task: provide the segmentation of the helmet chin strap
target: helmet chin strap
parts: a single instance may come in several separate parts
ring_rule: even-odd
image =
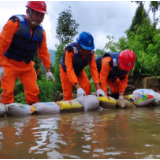
[[[31,8],[28,8],[29,15],[31,19],[31,23],[34,24],[36,23],[34,22],[32,17],[33,11]]]

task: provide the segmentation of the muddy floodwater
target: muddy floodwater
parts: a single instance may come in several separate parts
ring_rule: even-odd
[[[139,159],[146,158],[144,159],[160,158],[160,107],[145,107],[147,108],[125,109],[117,109],[97,111],[70,113],[63,113],[51,115],[35,115],[23,117],[6,117],[0,118],[0,159],[30,159],[32,158],[37,159],[102,159],[112,158],[115,159]]]

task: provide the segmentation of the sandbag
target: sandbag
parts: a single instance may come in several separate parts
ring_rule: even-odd
[[[136,108],[136,107],[131,101],[124,99],[117,99],[116,102],[116,108],[123,108],[121,109],[130,108]]]
[[[82,106],[79,102],[79,101],[75,99],[75,100],[61,101],[57,101],[56,103],[60,106],[60,110],[63,112],[65,112],[70,111],[68,112],[73,111],[82,111],[83,110]]]
[[[96,109],[99,107],[99,102],[98,98],[94,95],[88,95],[86,96],[82,96],[77,98],[77,99],[79,102],[83,107],[83,111],[88,111]]]
[[[32,105],[35,107],[35,113],[40,114],[50,114],[59,113],[60,111],[60,107],[57,103],[53,102],[39,102]]]
[[[116,100],[112,97],[106,96],[108,97],[98,97],[99,103],[99,105],[103,108],[108,108],[106,109],[111,108],[116,108]]]
[[[151,89],[138,89],[134,91],[133,90],[133,95],[136,96],[142,95],[145,94],[152,95],[155,99],[153,102],[154,105],[159,105],[160,103],[160,94]]]
[[[145,94],[137,96],[134,96],[132,93],[131,95],[125,96],[124,97],[124,98],[129,100],[134,103],[137,107],[141,107],[146,106],[152,103],[154,103],[152,102],[156,99],[151,95]]]
[[[15,103],[11,103],[6,105],[8,115],[13,116],[21,116],[30,115],[35,112],[35,110],[34,106],[26,104]]]
[[[4,117],[2,116],[6,115],[7,111],[5,105],[2,103],[0,103],[0,117]]]

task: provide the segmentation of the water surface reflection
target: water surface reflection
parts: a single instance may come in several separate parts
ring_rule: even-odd
[[[101,159],[110,158],[122,159],[151,158],[160,158],[160,137],[159,133],[160,123],[160,111],[159,107],[154,107],[152,108],[142,108],[123,110],[122,109],[97,111],[73,113],[68,113],[49,115],[38,115],[23,117],[6,117],[0,119],[0,158],[5,159],[21,159],[25,158],[29,159],[33,158],[44,159],[50,158],[77,159],[84,159],[97,158]]]

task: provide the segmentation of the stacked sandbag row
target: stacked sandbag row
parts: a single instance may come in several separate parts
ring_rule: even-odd
[[[12,103],[5,105],[1,103],[0,106],[0,117],[7,115],[10,116],[22,116],[34,114],[34,113],[39,114],[51,114],[63,112],[82,111],[88,111],[96,109],[99,107],[99,101],[97,97],[93,95],[89,95],[87,96],[79,97],[79,98],[72,100],[66,101],[48,102],[39,102],[32,105],[16,103]]]
[[[99,105],[103,108],[108,109],[123,108],[136,108],[136,106],[130,101],[123,99],[119,99],[117,100],[111,97],[107,96],[108,97],[98,97],[99,101]]]
[[[117,102],[114,98],[110,97],[97,97],[93,95],[89,95],[87,96],[83,96],[73,100],[66,101],[48,102],[39,102],[32,105],[16,103],[11,103],[7,105],[5,105],[1,103],[0,108],[0,117],[5,116],[3,115],[14,116],[21,116],[30,115],[34,113],[39,114],[51,114],[63,112],[83,111],[89,111],[94,110],[100,107],[105,108],[116,108]],[[125,100],[120,102],[124,102],[118,106],[120,106],[120,108],[126,108],[126,103],[124,103]],[[131,106],[132,103],[130,102],[131,104],[127,106]]]
[[[110,109],[113,108],[130,108],[143,107],[150,106],[150,103],[152,106],[159,105],[160,103],[160,94],[156,92],[151,89],[138,89],[134,91],[133,94],[125,96],[124,95],[124,99],[120,99],[116,100],[114,98],[110,97],[99,97],[99,103],[102,108]]]
[[[132,92],[134,93],[123,97],[126,99],[130,101],[138,107],[152,106],[159,105],[160,103],[160,94],[156,92],[151,89],[138,89]]]
[[[160,103],[160,94],[156,93],[152,90],[142,89],[138,89],[140,90],[136,90],[130,95],[124,96],[125,99],[121,100],[122,99],[117,100],[113,98],[108,96],[106,97],[97,97],[93,95],[83,96],[76,99],[67,101],[47,102],[39,102],[32,105],[23,104],[15,103],[11,103],[7,105],[0,103],[0,117],[7,115],[12,116],[19,116],[30,115],[34,113],[41,114],[51,114],[63,112],[82,111],[88,111],[96,109],[100,107],[105,108],[103,109],[120,108],[133,108],[145,106],[151,104],[155,105]]]
[[[134,91],[133,90],[133,95],[136,97],[142,96],[147,94],[148,95],[153,96],[154,97],[154,101],[151,103],[154,105],[159,105],[160,103],[160,94],[156,92],[151,89],[138,89]]]

